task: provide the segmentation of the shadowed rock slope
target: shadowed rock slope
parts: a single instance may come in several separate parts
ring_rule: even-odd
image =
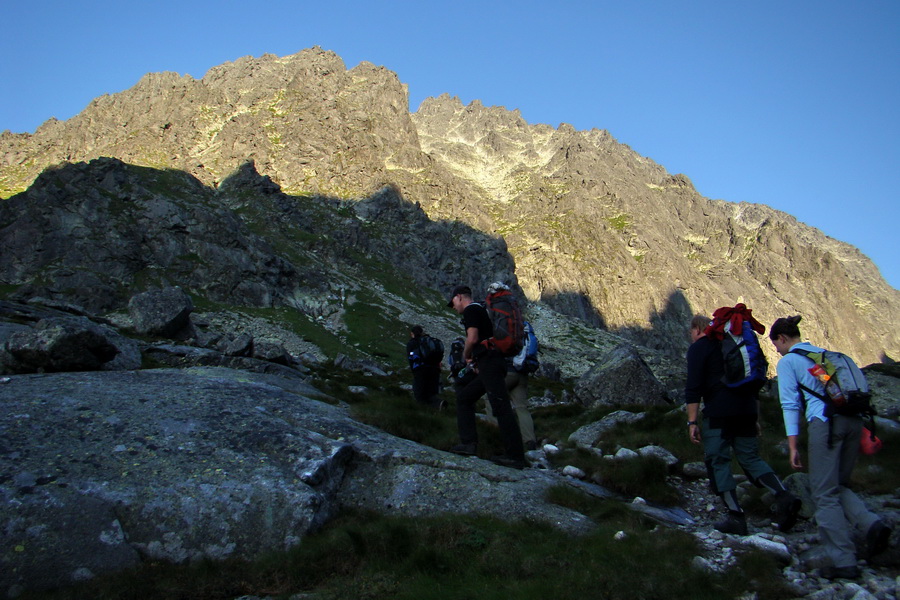
[[[366,62],[348,70],[337,55],[314,47],[289,57],[247,57],[211,69],[201,80],[170,73],[146,75],[130,90],[96,99],[82,113],[64,122],[49,120],[33,134],[3,133],[0,137],[0,195],[9,196],[26,188],[44,168],[54,164],[111,156],[136,165],[185,171],[210,188],[223,182],[249,160],[288,195],[362,199],[386,188],[421,207],[431,220],[455,222],[506,240],[523,292],[531,300],[677,356],[687,347],[683,324],[690,314],[743,300],[766,325],[786,314],[804,314],[804,333],[816,342],[843,349],[865,364],[900,356],[900,335],[893,323],[900,307],[900,293],[886,284],[871,261],[855,249],[766,206],[710,200],[699,195],[685,175],[672,175],[601,130],[579,131],[565,124],[555,127],[527,124],[517,112],[474,102],[467,106],[448,96],[426,100],[414,115],[409,112],[407,91],[394,73]],[[424,282],[433,289],[442,290],[450,276]],[[449,269],[466,277],[472,271]]]
[[[409,326],[426,322],[432,332],[446,339],[459,332],[454,312],[446,308],[444,295],[427,287],[448,289],[468,273],[481,273],[480,279],[469,279],[483,288],[494,278],[515,283],[514,265],[502,241],[459,223],[436,223],[388,187],[365,199],[351,203],[320,196],[288,196],[247,162],[214,190],[184,172],[138,167],[107,158],[47,169],[27,191],[0,203],[0,282],[6,285],[0,291],[19,299],[43,298],[58,303],[72,303],[94,313],[121,311],[136,292],[160,287],[181,286],[206,308],[238,308],[280,321],[320,346],[325,354],[355,353],[403,363]]]

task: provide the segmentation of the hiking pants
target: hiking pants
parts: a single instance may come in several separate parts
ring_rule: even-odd
[[[722,494],[736,489],[736,483],[732,471],[732,457],[737,458],[738,462],[751,481],[755,484],[760,478],[768,473],[774,473],[773,469],[759,456],[759,444],[758,437],[749,437],[737,436],[729,438],[724,438],[722,429],[714,429],[710,427],[709,419],[705,418],[703,423],[702,438],[706,464],[713,493]]]
[[[488,351],[477,358],[478,376],[468,384],[457,389],[457,419],[460,441],[464,444],[477,443],[476,414],[476,402],[486,393],[494,416],[497,420],[506,455],[510,458],[520,459],[524,458],[524,448],[518,423],[512,408],[505,381],[507,370],[505,357],[494,351]]]
[[[513,369],[508,369],[505,380],[506,385],[509,392],[512,407],[517,419],[523,443],[531,442],[537,444],[533,420],[528,409],[527,398],[527,390],[528,374],[519,372]],[[486,402],[486,415],[491,422],[496,423],[490,403]]]
[[[853,538],[853,529],[865,534],[878,519],[854,492],[847,487],[858,455],[862,425],[862,418],[834,415],[831,424],[831,448],[829,448],[829,423],[817,418],[812,419],[808,426],[808,446],[809,480],[812,497],[816,507],[815,517],[820,538],[835,567],[856,566],[856,553]]]
[[[440,402],[439,391],[440,393],[440,367],[431,365],[423,365],[413,371],[413,393],[416,401],[422,404],[437,406]]]

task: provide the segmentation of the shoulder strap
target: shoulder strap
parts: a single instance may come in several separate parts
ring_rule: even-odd
[[[827,404],[827,395],[819,393],[803,384],[798,381],[798,387],[802,390],[819,399]],[[796,347],[789,350],[789,353],[793,353],[804,357],[810,360],[814,363],[817,362],[809,356],[812,354],[822,354],[805,349]],[[803,404],[805,407],[805,400],[802,391],[800,395]]]
[[[818,398],[824,402],[828,401],[827,400],[827,396],[825,394],[821,394],[798,382],[798,387],[802,390]]]

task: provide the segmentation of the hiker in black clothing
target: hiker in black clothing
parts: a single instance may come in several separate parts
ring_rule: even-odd
[[[440,359],[436,360],[427,356],[422,347],[422,340],[425,335],[423,329],[420,325],[414,325],[410,331],[410,339],[407,344],[406,348],[409,364],[413,377],[413,393],[417,402],[437,408],[442,404],[439,396],[440,388],[440,374],[441,370]]]
[[[687,354],[687,379],[685,387],[685,398],[689,439],[695,444],[702,445],[711,488],[722,498],[727,510],[725,518],[715,523],[714,527],[721,532],[742,535],[748,535],[746,518],[737,498],[735,481],[732,471],[732,455],[736,458],[751,482],[758,486],[766,486],[775,496],[775,519],[781,531],[788,531],[793,527],[802,502],[787,490],[772,469],[759,455],[758,426],[758,398],[756,389],[746,390],[726,386],[723,381],[725,366],[719,341],[707,336],[705,332],[711,321],[709,317],[697,315],[693,318],[690,325],[691,345]],[[702,421],[699,417],[701,400],[703,405]]]
[[[457,421],[461,443],[451,448],[451,452],[464,455],[473,455],[477,454],[476,404],[480,397],[486,393],[499,427],[506,454],[490,459],[498,464],[520,469],[525,467],[523,444],[517,420],[512,408],[505,381],[507,370],[506,358],[495,350],[490,350],[482,343],[493,336],[493,326],[485,307],[473,301],[471,289],[466,286],[457,286],[451,294],[448,305],[462,315],[462,321],[465,331],[465,346],[462,354],[469,367],[475,369],[477,377],[465,385],[457,387]]]

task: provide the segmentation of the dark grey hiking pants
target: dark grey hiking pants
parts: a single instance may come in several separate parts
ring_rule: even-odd
[[[507,367],[505,358],[497,352],[488,351],[477,358],[478,376],[467,385],[457,389],[457,419],[460,441],[464,444],[477,443],[476,414],[476,404],[483,394],[487,394],[487,399],[490,403],[493,415],[497,420],[507,457],[518,459],[524,458],[524,448],[517,419],[513,411],[505,382]]]
[[[853,534],[865,534],[878,518],[848,486],[854,465],[858,456],[862,425],[862,418],[834,415],[831,427],[831,447],[829,447],[829,423],[815,417],[808,425],[809,442],[808,446],[809,480],[811,493],[816,506],[815,516],[820,539],[835,567],[856,566],[856,552]]]

